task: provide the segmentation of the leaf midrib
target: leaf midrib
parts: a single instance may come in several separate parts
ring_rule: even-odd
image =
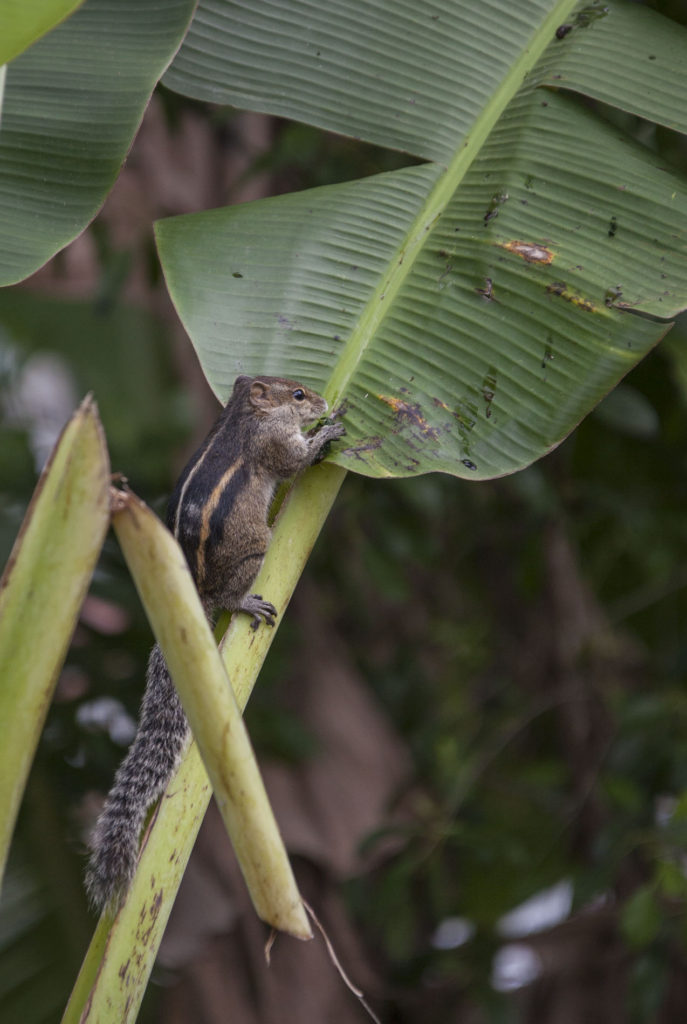
[[[553,38],[557,27],[566,21],[578,0],[559,0],[552,10],[544,17],[528,46],[524,47],[475,121],[471,131],[463,138],[452,159],[427,196],[426,200],[390,260],[387,268],[362,311],[357,325],[351,334],[331,374],[325,394],[331,408],[336,408],[341,401],[348,385],[365,352],[393,307],[394,301],[444,210],[508,104],[513,98]]]

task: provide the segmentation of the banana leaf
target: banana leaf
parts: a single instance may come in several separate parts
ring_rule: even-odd
[[[357,181],[157,222],[156,239],[170,292],[216,394],[225,399],[237,372],[271,372],[304,379],[344,406],[348,438],[333,459],[346,469],[381,478],[440,471],[475,480],[516,472],[552,450],[662,337],[687,301],[687,183],[655,154],[609,123],[577,94],[612,102],[623,92],[625,109],[666,121],[672,97],[687,89],[687,66],[677,58],[687,31],[648,10],[638,20],[625,3],[578,6],[565,2],[454,4],[420,11],[411,1],[377,5],[324,3],[306,24],[304,4],[256,5],[209,0],[202,3],[165,82],[187,94],[286,115],[432,158],[430,162]],[[660,60],[668,81],[653,94],[655,54],[669,32],[675,40]]]

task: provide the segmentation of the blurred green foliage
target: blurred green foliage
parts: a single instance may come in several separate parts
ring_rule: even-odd
[[[83,622],[76,631],[27,790],[9,866],[0,913],[0,1015],[6,1023],[59,1019],[89,940],[92,922],[86,909],[81,876],[84,845],[79,803],[90,788],[107,789],[123,747],[111,741],[104,729],[89,729],[77,723],[76,708],[102,695],[117,695],[134,715],[151,635],[117,546],[108,537],[91,588],[92,595],[107,602],[103,624]],[[173,372],[165,326],[159,317],[124,304],[62,300],[15,288],[0,291],[0,405],[3,415],[0,457],[0,558],[4,566],[34,485],[46,435],[50,444],[73,408],[58,406],[73,394],[74,406],[89,389],[96,395],[115,469],[123,470],[152,502],[166,493],[175,470],[179,443],[189,430],[190,404]]]

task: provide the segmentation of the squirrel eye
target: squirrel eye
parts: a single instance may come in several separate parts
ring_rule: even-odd
[[[305,393],[302,389],[298,388],[293,391],[293,398],[297,401],[302,401],[305,397]]]

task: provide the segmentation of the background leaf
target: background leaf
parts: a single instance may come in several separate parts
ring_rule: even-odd
[[[687,132],[687,106],[676,99],[687,91],[687,64],[685,57],[687,30],[648,7],[616,0],[608,4],[586,4],[570,20],[571,31],[550,47],[538,71],[541,82],[557,89],[573,90],[677,131]]]
[[[169,453],[160,451],[168,444],[165,438],[176,399],[169,394],[171,372],[168,363],[168,333],[162,320],[149,311],[121,303],[110,305],[56,297],[22,289],[0,289],[0,354],[4,367],[14,366],[14,377],[47,352],[66,369],[77,395],[91,390],[98,395],[98,407],[106,430],[113,467],[126,472],[136,487],[145,475],[150,487],[156,479],[161,489],[168,485]],[[0,471],[9,480],[9,444],[0,447]],[[132,405],[141,411],[134,419],[131,415]],[[26,453],[27,469],[32,470]],[[136,374],[131,373],[132,364],[136,366]]]
[[[0,286],[16,282],[29,275],[77,235],[94,216],[115,179],[140,122],[154,86],[180,42],[194,7],[192,0],[88,0],[73,15],[8,65],[0,132]]]
[[[631,947],[639,948],[647,946],[656,938],[661,926],[661,909],[658,903],[654,885],[646,884],[636,890],[622,909],[621,920],[621,928],[626,939]]]
[[[350,0],[345,4],[329,0],[314,5],[305,0],[284,0],[278,4],[240,0],[201,0],[185,41],[163,81],[169,88],[193,98],[286,117],[441,162],[449,162],[457,142],[471,130],[475,117],[542,32],[551,38],[557,24],[574,8],[570,0],[531,0],[516,5],[500,0],[484,0],[478,6],[458,3],[417,5],[413,0]]]
[[[65,18],[83,2],[83,0],[4,0],[0,10],[0,65],[12,59]]]

